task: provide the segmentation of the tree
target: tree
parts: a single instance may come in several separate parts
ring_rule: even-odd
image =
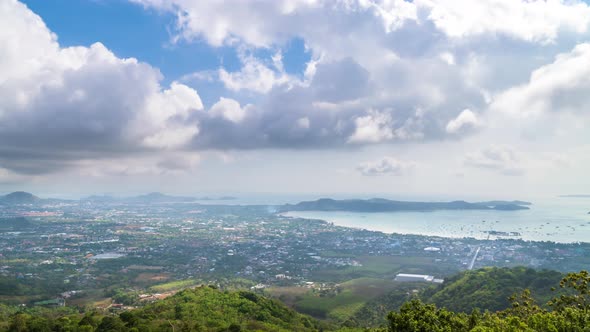
[[[119,332],[126,331],[126,329],[123,323],[118,317],[106,316],[102,319],[102,320],[100,324],[97,329],[97,332]]]
[[[567,293],[560,296],[549,301],[549,305],[555,308],[556,310],[561,311],[568,307],[574,307],[583,310],[585,314],[589,312],[590,306],[590,272],[583,270],[577,273],[568,273],[560,282],[560,288],[565,289]]]
[[[13,317],[9,329],[10,332],[24,332],[28,331],[27,325],[28,315],[21,313],[19,313],[14,316]]]
[[[512,307],[505,312],[507,313],[522,318],[531,316],[534,314],[544,312],[535,302],[533,298],[529,289],[524,289],[520,294],[516,294],[512,295],[509,299],[511,303]]]

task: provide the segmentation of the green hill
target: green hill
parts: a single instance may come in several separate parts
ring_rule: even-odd
[[[557,271],[539,270],[524,267],[504,268],[485,268],[473,271],[466,271],[449,278],[439,287],[429,289],[422,293],[421,297],[425,302],[435,304],[453,311],[470,312],[475,308],[482,310],[497,311],[506,309],[510,306],[509,297],[515,293],[519,293],[528,288],[539,303],[545,304],[554,294],[550,288],[557,286],[563,275]]]
[[[496,312],[473,310],[469,313],[454,311],[423,302],[416,298],[408,300],[411,290],[406,296],[396,297],[395,301],[405,301],[399,308],[388,313],[381,329],[368,326],[345,327],[319,322],[309,317],[297,313],[278,302],[254,293],[243,291],[232,292],[206,287],[184,290],[166,299],[155,302],[139,309],[109,313],[89,309],[84,315],[71,308],[65,307],[49,309],[37,307],[27,308],[0,306],[0,331],[88,331],[105,332],[109,331],[128,332],[151,331],[213,331],[217,332],[236,331],[311,331],[372,332],[397,331],[413,332],[524,331],[528,332],[587,331],[590,324],[590,273],[582,271],[578,273],[570,273],[557,283],[562,292],[555,294],[548,309],[538,306],[539,300],[527,289],[512,297],[506,309]],[[496,285],[512,282],[514,278],[528,277],[528,284],[540,286],[554,277],[553,272],[517,268],[513,269],[484,269],[459,275],[447,285],[434,291],[433,296],[450,292],[450,287],[460,290],[453,297],[456,302],[463,301],[467,291],[479,281]],[[470,307],[477,307],[478,298],[474,297],[467,301],[472,301]]]
[[[139,324],[160,325],[168,325],[170,321],[179,326],[185,326],[197,330],[202,329],[215,331],[240,327],[242,331],[316,331],[319,327],[319,322],[309,317],[302,315],[288,308],[280,302],[250,292],[242,291],[234,292],[222,291],[208,287],[201,287],[182,291],[171,297],[138,310],[133,314],[138,318]]]
[[[315,331],[328,329],[329,325],[298,313],[279,302],[247,291],[223,291],[213,288],[204,286],[196,288],[183,290],[170,297],[134,310],[124,311],[117,315],[89,311],[85,315],[75,314],[64,315],[56,312],[40,312],[34,308],[12,315],[0,307],[0,316],[10,317],[8,322],[0,323],[0,330],[31,331],[211,331],[219,332],[226,331]]]
[[[485,268],[473,271],[466,271],[450,277],[441,285],[424,288],[424,284],[408,284],[396,289],[368,302],[362,307],[345,323],[349,326],[377,326],[385,324],[387,313],[400,308],[403,303],[415,297],[427,303],[435,304],[439,307],[458,312],[464,312],[468,313],[477,308],[481,310],[497,311],[506,309],[510,307],[509,297],[528,288],[540,304],[546,304],[549,299],[556,295],[550,288],[557,286],[563,276],[560,272],[544,270],[538,271],[530,268],[520,267],[513,268]],[[415,292],[419,289],[425,289],[419,292]]]
[[[40,200],[40,198],[30,193],[19,191],[8,194],[4,196],[0,196],[0,203],[9,204],[11,205],[30,204],[38,203]]]

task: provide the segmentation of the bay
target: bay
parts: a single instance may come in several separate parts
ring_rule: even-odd
[[[534,241],[549,241],[565,243],[580,242],[590,242],[590,199],[584,198],[559,197],[552,199],[533,203],[530,210],[507,211],[485,210],[443,210],[428,212],[402,212],[368,213],[340,211],[294,211],[283,213],[284,216],[324,220],[339,226],[371,230],[387,233],[410,234],[458,238],[469,237],[480,239],[513,238]]]

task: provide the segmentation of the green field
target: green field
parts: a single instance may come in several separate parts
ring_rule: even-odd
[[[149,290],[153,292],[166,292],[176,290],[178,290],[190,287],[200,285],[201,283],[200,281],[192,279],[187,279],[189,280],[184,280],[174,281],[156,285],[150,287]]]
[[[325,282],[327,286],[319,289],[309,289],[301,287],[275,287],[265,290],[268,294],[279,299],[300,312],[308,314],[318,318],[344,321],[352,315],[366,303],[371,300],[404,285],[393,281],[397,273],[416,273],[443,276],[455,270],[454,266],[441,262],[435,262],[433,257],[395,256],[362,256],[355,259],[363,266],[350,266],[338,268],[329,268],[313,271],[309,279],[318,285]],[[327,256],[332,257],[338,257],[337,253],[329,252]]]
[[[435,275],[445,275],[456,272],[457,268],[455,266],[441,262],[435,262],[433,257],[416,256],[363,256],[356,258],[363,266],[352,266],[337,268],[324,269],[313,271],[310,279],[314,281],[332,281],[343,282],[348,280],[366,277],[372,278],[389,279],[393,279],[397,273],[411,273]]]
[[[323,290],[313,289],[309,289],[302,287],[275,287],[271,288],[266,291],[269,295],[280,299],[300,312],[308,314],[318,318],[340,321],[344,321],[358,310],[368,301],[380,295],[393,289],[399,285],[395,282],[390,280],[371,278],[357,278],[333,286]]]

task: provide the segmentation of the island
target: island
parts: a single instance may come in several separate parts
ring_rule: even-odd
[[[278,209],[282,212],[295,211],[338,211],[361,212],[385,212],[408,211],[424,211],[447,210],[495,210],[504,211],[525,210],[529,209],[530,202],[516,201],[491,201],[470,203],[465,201],[437,202],[421,202],[399,201],[390,200],[381,198],[364,199],[355,199],[337,200],[329,198],[322,198],[314,201],[305,201],[295,204],[285,204]]]

